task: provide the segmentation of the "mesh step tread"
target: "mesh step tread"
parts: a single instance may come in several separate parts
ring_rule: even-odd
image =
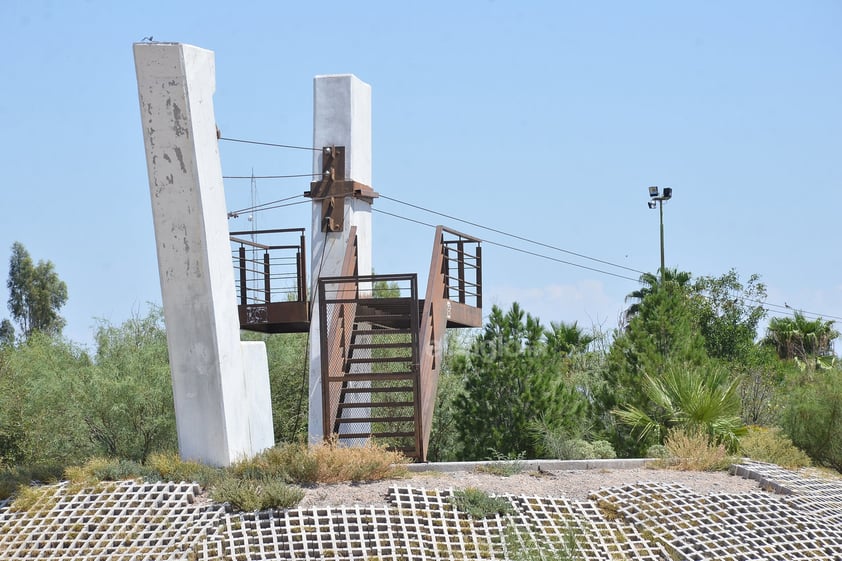
[[[355,322],[379,322],[388,319],[410,319],[410,312],[405,313],[385,314],[357,314],[354,316]]]
[[[394,387],[354,387],[342,388],[344,393],[414,393],[414,386],[396,386]]]
[[[355,329],[353,333],[356,335],[389,335],[406,334],[408,335],[412,333],[412,329],[400,329],[383,328],[381,329]]]
[[[354,364],[377,363],[406,362],[411,362],[413,357],[411,356],[399,356],[395,357],[378,357],[356,358],[352,358],[346,359],[346,363]]]
[[[390,417],[355,417],[344,419],[346,418],[337,418],[335,422],[339,425],[344,424],[364,423],[389,422],[415,422],[415,416],[392,416]]]
[[[353,349],[412,349],[412,341],[408,341],[405,343],[352,343],[348,346]]]
[[[396,431],[394,432],[373,432],[351,433],[342,433],[338,435],[340,439],[365,438],[375,437],[376,438],[390,438],[406,437],[415,438],[415,432]]]
[[[338,406],[339,409],[368,408],[389,407],[414,407],[415,403],[412,401],[402,401],[398,402],[370,402],[340,403]]]
[[[391,380],[413,380],[416,376],[416,372],[412,372],[400,371],[402,372],[380,373],[362,373],[346,374],[342,376],[332,376],[328,377],[328,382],[343,382],[368,381]]]

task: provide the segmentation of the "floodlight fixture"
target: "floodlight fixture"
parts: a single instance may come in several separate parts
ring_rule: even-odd
[[[663,213],[663,202],[671,199],[673,189],[669,187],[664,187],[662,196],[658,186],[649,186],[649,193],[650,199],[647,206],[651,209],[659,208],[660,228],[660,257],[661,265],[660,269],[661,273],[662,278],[665,267],[664,250],[664,236]]]

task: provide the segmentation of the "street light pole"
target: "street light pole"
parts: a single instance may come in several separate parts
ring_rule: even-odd
[[[660,278],[663,282],[665,267],[664,238],[663,209],[663,202],[672,198],[672,188],[666,187],[661,195],[657,186],[650,186],[649,189],[650,200],[648,204],[649,209],[654,209],[657,205],[659,209],[660,225]]]
[[[664,241],[664,235],[663,212],[663,200],[659,200],[660,228],[660,268],[662,280],[663,280],[663,274],[665,266]]]

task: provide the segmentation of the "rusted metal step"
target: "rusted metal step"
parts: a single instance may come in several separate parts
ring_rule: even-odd
[[[358,408],[369,408],[373,407],[375,408],[412,407],[415,405],[414,401],[403,401],[399,402],[369,402],[341,403],[337,406],[340,410]]]
[[[397,342],[395,343],[353,343],[348,347],[351,349],[407,349],[412,350],[412,342]]]
[[[384,328],[376,329],[361,329],[355,328],[353,332],[355,336],[364,335],[384,336],[403,335],[411,335],[412,330],[408,328],[402,328],[388,329]]]
[[[372,393],[410,393],[414,392],[414,388],[411,386],[397,386],[391,387],[387,386],[385,387],[348,387],[343,389],[343,393],[361,393],[365,394]]]
[[[336,421],[337,425],[358,423],[397,422],[414,422],[414,416],[402,416],[380,417],[373,417],[353,417],[345,418],[339,417]]]
[[[397,431],[392,432],[373,432],[351,433],[341,433],[337,436],[341,439],[368,438],[372,437],[377,438],[415,438],[415,432]]]
[[[401,372],[379,373],[364,372],[360,373],[347,373],[342,376],[331,376],[327,378],[329,382],[337,382],[350,381],[348,382],[365,381],[394,380],[413,380],[415,376],[415,372]]]
[[[339,404],[338,408],[341,410],[346,409],[371,408],[389,408],[412,407],[414,406],[414,401],[403,401],[401,402],[377,402],[355,403],[345,403]]]
[[[365,364],[367,363],[376,364],[402,362],[407,362],[412,360],[412,356],[398,356],[394,357],[374,357],[352,358],[345,359],[347,364]]]

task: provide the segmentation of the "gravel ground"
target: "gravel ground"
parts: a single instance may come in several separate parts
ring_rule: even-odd
[[[641,482],[675,483],[683,485],[701,494],[729,493],[746,493],[760,490],[757,482],[723,472],[697,472],[642,468],[625,469],[600,469],[565,471],[525,471],[507,477],[472,471],[464,471],[444,473],[430,471],[410,474],[405,478],[380,481],[370,483],[323,485],[305,489],[305,497],[298,507],[322,506],[383,505],[389,488],[396,486],[444,490],[477,487],[491,494],[505,494],[544,497],[564,497],[572,499],[587,499],[589,492],[605,487],[614,487]]]

